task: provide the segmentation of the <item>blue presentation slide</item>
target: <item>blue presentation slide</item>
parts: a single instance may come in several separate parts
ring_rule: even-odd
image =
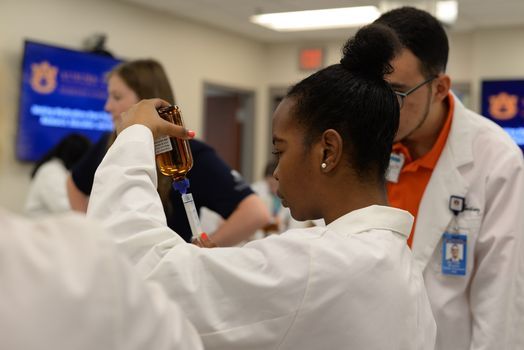
[[[18,132],[16,146],[16,154],[18,159],[24,161],[37,161],[51,148],[59,142],[62,138],[71,133],[80,133],[95,141],[105,132],[113,130],[111,115],[104,111],[104,106],[107,95],[106,75],[120,60],[101,55],[58,47],[30,41],[26,41],[24,47],[20,96]]]

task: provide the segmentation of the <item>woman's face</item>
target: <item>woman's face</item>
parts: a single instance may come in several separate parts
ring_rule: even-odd
[[[304,133],[303,128],[298,125],[291,113],[295,103],[292,98],[285,98],[279,105],[274,113],[273,122],[273,152],[277,158],[278,164],[273,175],[278,182],[277,194],[282,200],[283,206],[289,207],[292,215],[297,220],[317,219],[321,215],[317,209],[318,201],[314,200],[314,189],[315,177],[320,167],[320,163],[314,156],[314,147],[306,148],[304,144]]]
[[[108,81],[108,98],[105,105],[105,110],[111,114],[114,122],[120,117],[121,113],[125,112],[133,105],[139,101],[139,99],[135,92],[125,84],[125,82],[116,74],[112,74]]]

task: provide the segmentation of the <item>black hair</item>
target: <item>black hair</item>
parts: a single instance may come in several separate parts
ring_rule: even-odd
[[[294,99],[295,103],[292,113],[305,130],[304,142],[307,148],[317,140],[326,129],[335,129],[341,136],[344,143],[344,151],[350,164],[361,180],[384,182],[384,175],[388,166],[393,139],[397,131],[399,122],[399,107],[397,99],[391,87],[384,79],[384,75],[391,73],[393,69],[389,63],[400,50],[400,43],[392,30],[382,25],[373,24],[362,28],[343,46],[343,57],[340,62],[317,72],[292,87],[286,97]]]
[[[86,137],[82,135],[73,133],[66,136],[56,145],[47,152],[35,165],[31,173],[31,179],[35,176],[40,167],[47,162],[55,158],[61,160],[65,167],[68,170],[84,155],[91,145],[91,141]]]
[[[428,78],[437,74],[445,71],[448,59],[449,47],[448,39],[445,31],[442,25],[437,19],[427,12],[413,7],[402,7],[387,12],[381,15],[375,22],[385,25],[393,29],[399,38],[403,46],[408,49],[420,60],[422,73]]]

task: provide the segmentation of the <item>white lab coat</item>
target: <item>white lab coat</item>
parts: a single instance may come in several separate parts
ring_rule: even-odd
[[[479,350],[483,349],[500,350],[524,349],[522,340],[524,308],[522,257],[523,250],[521,243],[524,232],[524,169],[522,153],[503,130],[487,119],[468,110],[455,97],[455,109],[448,139],[425,191],[419,208],[412,249],[416,263],[424,272],[424,278],[437,324],[437,350]],[[442,235],[454,216],[449,208],[449,200],[452,195],[466,197],[466,210],[458,215],[458,223],[461,233],[467,233],[467,276],[451,276],[442,274]]]
[[[70,211],[71,209],[66,187],[66,182],[69,172],[60,159],[55,158],[41,165],[31,182],[25,205],[25,211],[28,215],[35,216],[41,216],[50,214]]]
[[[143,282],[128,261],[123,258],[109,239],[101,235],[102,227],[79,216],[71,214],[64,216],[30,221],[0,209],[0,334],[0,348],[7,350],[84,350],[202,349],[201,342],[195,330],[177,306],[169,300],[160,286]]]
[[[87,215],[102,221],[111,231],[114,238],[135,263],[144,277],[161,283],[171,297],[179,303],[197,329],[207,349],[302,349],[349,349],[384,350],[433,349],[436,329],[422,281],[421,272],[413,267],[411,254],[406,245],[406,238],[412,224],[412,217],[406,212],[388,207],[374,206],[354,211],[340,218],[326,227],[293,230],[249,243],[242,247],[204,249],[186,243],[167,227],[161,204],[155,189],[156,181],[153,140],[150,130],[141,125],[134,125],[123,131],[106,155],[96,174]]]

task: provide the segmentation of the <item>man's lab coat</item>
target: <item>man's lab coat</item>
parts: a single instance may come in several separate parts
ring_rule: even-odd
[[[75,214],[30,221],[0,209],[0,348],[7,350],[132,350],[153,349],[157,350],[202,349],[201,342],[194,328],[187,320],[178,306],[169,300],[160,286],[150,283],[144,283],[130,264],[121,255],[110,240],[102,235],[102,227]]]
[[[412,264],[412,255],[406,245],[406,238],[411,229],[412,217],[407,212],[389,207],[373,206],[347,213],[326,227],[292,230],[282,234],[251,242],[242,247],[205,249],[186,243],[167,227],[161,203],[155,190],[156,176],[153,141],[151,131],[142,125],[134,125],[123,131],[109,151],[97,172],[87,215],[102,221],[126,254],[130,257],[144,277],[162,284],[171,298],[179,303],[197,329],[207,349],[313,349],[399,349],[433,349],[436,329],[420,273]]]
[[[487,119],[467,110],[454,95],[455,105],[453,119],[448,139],[425,191],[419,208],[412,247],[415,263],[424,273],[424,278],[437,324],[437,350],[477,350],[486,349],[507,350],[524,349],[524,280],[522,239],[524,234],[524,167],[521,151],[503,130]],[[442,234],[454,226],[458,226],[459,232],[467,236],[466,276],[447,275],[442,273]],[[458,215],[456,225],[452,223],[454,216],[449,207],[451,195],[465,198],[465,210]]]

